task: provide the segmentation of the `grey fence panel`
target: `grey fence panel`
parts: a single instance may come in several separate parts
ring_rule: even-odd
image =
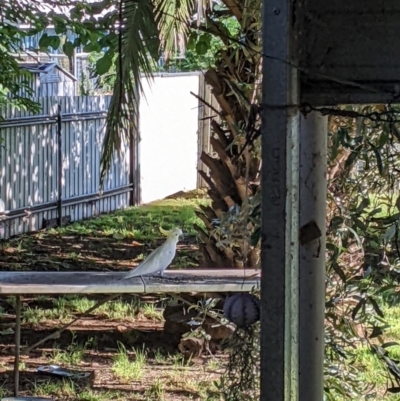
[[[59,97],[37,98],[43,108],[38,116],[10,108],[0,111],[5,120],[0,123],[0,198],[0,239],[6,239],[15,235],[44,228],[44,221],[58,218],[57,205],[59,200],[58,185],[58,148],[57,115],[58,105],[61,105],[62,177],[62,191],[61,196],[63,216],[70,216],[72,221],[80,220],[103,213],[126,207],[130,199],[129,192],[132,188],[130,169],[134,168],[129,156],[129,145],[124,146],[121,158],[114,158],[110,172],[106,175],[103,193],[99,193],[100,163],[106,113],[110,100],[110,96],[94,96],[90,97]]]

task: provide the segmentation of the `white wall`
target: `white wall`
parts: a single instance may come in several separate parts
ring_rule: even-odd
[[[141,189],[142,202],[145,203],[160,199],[177,192],[195,189],[197,185],[198,139],[197,133],[198,125],[199,101],[190,92],[198,94],[199,80],[199,75],[171,75],[173,74],[154,78],[150,85],[143,79],[145,98],[141,98],[140,111],[140,132],[141,136],[140,151]]]

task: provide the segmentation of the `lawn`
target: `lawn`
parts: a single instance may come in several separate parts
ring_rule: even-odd
[[[207,199],[200,198],[196,199],[169,199],[144,206],[130,208],[101,216],[81,222],[77,222],[65,227],[20,236],[0,245],[0,270],[27,270],[50,271],[81,270],[85,271],[126,270],[136,265],[145,258],[148,253],[162,243],[165,239],[159,231],[160,224],[163,228],[181,227],[185,234],[185,239],[178,244],[177,256],[170,267],[175,269],[192,265],[198,266],[197,255],[197,241],[193,227],[195,223],[202,226],[202,221],[195,215],[194,211],[197,205],[207,203]]]
[[[187,360],[182,357],[177,348],[177,337],[163,331],[163,308],[172,299],[165,297],[125,295],[103,305],[89,315],[85,316],[54,340],[48,341],[21,359],[21,394],[48,397],[59,400],[212,400],[215,393],[214,381],[218,379],[225,366],[226,356],[221,353]],[[0,245],[1,270],[95,271],[102,270],[126,270],[136,265],[164,240],[158,229],[160,225],[166,229],[177,226],[182,228],[186,234],[184,240],[180,242],[172,268],[181,268],[198,265],[198,244],[193,228],[193,223],[202,224],[194,212],[197,205],[208,203],[202,196],[190,199],[169,199],[142,207],[131,208],[70,225],[66,227],[21,236]],[[82,314],[104,296],[75,296],[37,296],[23,297],[22,323],[22,345],[32,344],[52,332],[56,328]],[[4,298],[0,299],[0,397],[11,394],[12,390],[14,306],[14,298]],[[37,373],[38,365],[56,364],[63,367],[91,373],[90,378],[77,380],[61,379]]]

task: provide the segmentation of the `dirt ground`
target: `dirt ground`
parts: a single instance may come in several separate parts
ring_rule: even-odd
[[[77,344],[86,344],[95,339],[96,347],[87,347],[81,360],[77,364],[57,363],[57,365],[93,374],[88,381],[74,381],[77,390],[87,388],[99,394],[97,399],[104,399],[102,393],[112,391],[118,399],[141,399],[152,386],[155,379],[163,381],[163,397],[152,397],[149,399],[179,400],[204,399],[204,393],[211,381],[218,378],[225,358],[222,354],[214,356],[205,356],[186,362],[177,368],[173,361],[168,361],[168,355],[173,356],[178,354],[176,337],[163,333],[163,323],[146,320],[124,321],[109,321],[99,317],[86,317],[66,331],[56,340],[51,340],[21,359],[20,395],[43,395],[55,397],[55,399],[75,399],[69,394],[63,395],[64,390],[59,378],[52,378],[36,372],[38,366],[51,364],[55,350],[67,350],[73,341]],[[116,377],[110,369],[113,359],[118,351],[118,342],[125,345],[127,349],[131,346],[140,348],[144,346],[147,352],[148,358],[143,376],[140,380],[129,382]],[[11,394],[13,389],[14,336],[8,334],[1,336],[0,353],[0,383],[3,383],[3,390]],[[30,345],[49,334],[59,325],[57,321],[47,321],[45,325],[35,326],[23,325],[21,340],[23,345]],[[53,381],[60,388],[49,394],[35,391],[39,386]],[[12,327],[13,317],[11,313],[3,320],[2,329],[6,326]],[[164,362],[157,361],[154,354],[159,350],[165,358]],[[211,360],[217,361],[217,367],[209,366]],[[186,384],[191,379],[191,388],[187,388]]]
[[[227,357],[221,354],[212,356],[208,355],[189,361],[183,360],[177,349],[179,338],[163,332],[163,320],[146,317],[139,313],[135,317],[112,318],[94,313],[84,317],[54,340],[47,341],[29,354],[21,358],[20,395],[33,395],[60,400],[84,400],[91,401],[109,399],[134,400],[173,400],[212,399],[212,382],[217,379]],[[125,270],[141,261],[143,256],[160,244],[105,237],[95,237],[41,232],[23,236],[0,245],[0,270],[72,271]],[[0,396],[11,394],[13,390],[13,364],[15,315],[12,298],[1,297],[0,305]],[[119,344],[123,344],[127,350],[145,348],[147,361],[138,380],[122,380],[113,370],[113,364],[119,351]],[[62,319],[48,317],[33,321],[26,315],[22,326],[21,343],[24,347],[33,344],[62,325]],[[52,364],[94,373],[89,380],[71,382],[37,373],[38,366]],[[56,297],[23,297],[22,316],[26,310],[44,312],[54,309]],[[176,259],[171,268],[178,267],[189,260],[195,260],[194,254],[197,249],[195,238],[187,237],[179,245]],[[128,303],[135,297],[128,295],[120,298],[119,303]],[[150,302],[155,300],[152,296],[142,298],[140,302]],[[128,350],[128,360],[135,361],[135,354]],[[88,296],[90,300],[101,300],[104,296]],[[75,310],[73,317],[80,316]],[[79,359],[74,357],[79,350]]]

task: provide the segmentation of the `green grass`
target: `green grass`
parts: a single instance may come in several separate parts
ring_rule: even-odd
[[[377,356],[372,354],[368,349],[367,345],[359,347],[353,351],[355,357],[351,364],[355,366],[362,366],[363,369],[358,378],[365,384],[371,383],[369,384],[376,386],[370,391],[371,395],[370,400],[380,400],[391,401],[400,400],[399,394],[385,394],[387,386],[391,387],[388,375]],[[394,306],[382,305],[382,309],[384,313],[386,322],[391,326],[384,331],[384,342],[397,342],[399,345],[388,347],[387,350],[391,358],[395,360],[400,360],[400,311],[400,306]],[[345,400],[339,397],[336,401],[343,401]]]
[[[78,343],[75,338],[75,334],[76,333],[72,332],[73,337],[72,338],[71,343],[66,349],[62,350],[57,347],[54,348],[52,354],[50,358],[51,362],[57,364],[64,364],[78,366],[83,360],[85,353],[86,349],[92,346],[93,340],[89,341],[84,344]]]
[[[95,218],[80,222],[76,222],[71,225],[61,228],[54,229],[48,232],[55,234],[76,234],[88,236],[103,236],[112,237],[118,240],[129,238],[141,241],[151,240],[161,237],[157,227],[161,225],[165,229],[171,229],[175,227],[180,227],[186,235],[195,235],[193,224],[203,225],[202,221],[196,216],[194,211],[197,206],[210,204],[208,199],[201,199],[184,199],[164,200],[138,207],[133,207],[118,211],[111,214],[105,214]],[[70,259],[76,258],[79,255],[73,254]]]
[[[384,195],[370,194],[369,193],[368,198],[371,204],[364,210],[369,213],[375,210],[374,217],[377,218],[387,217],[395,214],[399,212],[396,206],[396,200],[400,194],[400,193],[395,191],[392,193]]]
[[[52,299],[45,297],[36,297],[33,301],[39,303],[39,306],[32,307],[28,306],[23,309],[22,314],[22,322],[31,325],[38,325],[49,320],[56,320],[62,322],[66,322],[78,314],[83,314],[97,303],[98,299],[92,299],[83,295],[65,295]],[[114,320],[126,320],[133,321],[138,318],[144,318],[158,322],[163,320],[163,304],[159,307],[152,303],[148,303],[140,302],[139,298],[128,301],[121,298],[105,303],[90,313],[103,318]],[[40,302],[53,302],[53,308],[44,308],[40,307]]]
[[[111,369],[115,375],[115,376],[125,382],[136,381],[140,380],[143,376],[144,372],[144,369],[146,365],[147,357],[146,353],[144,349],[140,350],[137,349],[133,351],[133,355],[129,355],[125,347],[120,343],[118,353],[114,358],[114,360]]]
[[[140,313],[146,318],[151,320],[162,321],[163,319],[163,312],[161,309],[157,309],[154,304],[142,304],[140,307]]]
[[[64,379],[60,381],[50,381],[42,383],[34,383],[34,396],[43,397],[53,396],[61,398],[67,398],[74,397],[77,391],[76,384],[71,380]]]
[[[122,400],[127,399],[117,391],[98,391],[90,389],[82,389],[75,383],[71,380],[65,379],[60,381],[47,381],[43,383],[34,383],[34,389],[33,394],[38,397],[53,397],[53,399],[60,399],[82,401],[95,401]]]
[[[145,392],[145,396],[146,400],[151,401],[163,401],[165,396],[165,382],[158,378],[157,378],[153,380],[153,381]]]
[[[28,307],[23,310],[22,315],[22,323],[27,323],[37,325],[44,322],[48,320],[56,320],[64,322],[71,318],[73,316],[64,308],[57,307],[50,309],[41,309],[37,307],[34,308]]]

